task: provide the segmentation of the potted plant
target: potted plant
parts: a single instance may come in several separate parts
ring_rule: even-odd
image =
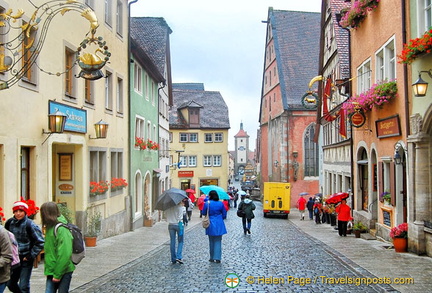
[[[96,246],[96,243],[97,237],[101,230],[101,224],[102,218],[101,213],[93,208],[89,208],[87,214],[87,226],[85,236],[85,242],[87,247],[92,247]]]
[[[63,215],[65,217],[69,224],[74,222],[73,212],[67,207],[66,203],[57,203],[57,205],[62,216]]]
[[[390,229],[390,236],[393,240],[393,244],[396,252],[406,252],[407,250],[408,227],[408,226],[409,225],[407,223],[403,223],[399,225]]]
[[[360,221],[359,221],[355,223],[354,224],[352,228],[352,229],[354,233],[356,238],[360,238],[360,234],[363,233],[367,232],[367,226],[365,225]]]
[[[380,194],[380,201],[387,205],[389,205],[391,200],[391,196],[390,192],[386,191],[384,191],[384,192]]]

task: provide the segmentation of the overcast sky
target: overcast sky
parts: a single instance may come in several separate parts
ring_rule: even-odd
[[[170,36],[172,76],[174,83],[188,82],[203,83],[206,90],[219,91],[224,99],[229,109],[230,126],[229,135],[229,150],[234,150],[234,137],[240,129],[240,123],[243,122],[243,128],[250,137],[250,149],[254,151],[258,125],[266,32],[266,24],[260,22],[267,19],[268,8],[272,7],[276,10],[286,10],[320,12],[321,6],[321,0],[220,0],[216,1],[200,0],[161,0],[155,1],[139,0],[131,6],[131,15],[135,17],[142,16],[163,17],[173,31]]]

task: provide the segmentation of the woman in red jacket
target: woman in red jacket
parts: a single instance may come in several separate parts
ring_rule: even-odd
[[[335,211],[339,215],[337,216],[338,222],[338,230],[339,236],[346,236],[347,230],[347,225],[349,220],[351,220],[351,211],[350,207],[346,204],[346,200],[344,198],[341,202],[341,204],[337,206]]]

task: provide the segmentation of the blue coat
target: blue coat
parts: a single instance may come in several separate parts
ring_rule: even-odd
[[[207,210],[210,202],[209,216],[210,218],[210,226],[206,230],[206,235],[213,236],[221,236],[227,233],[226,227],[224,221],[226,217],[227,213],[223,203],[220,201],[216,201],[210,200],[212,201],[207,201],[204,205],[202,212],[203,216],[207,214]]]

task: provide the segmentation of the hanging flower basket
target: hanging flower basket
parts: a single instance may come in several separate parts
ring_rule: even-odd
[[[107,192],[110,186],[110,185],[108,181],[100,181],[98,182],[90,182],[90,195],[92,196],[104,194]]]
[[[411,64],[415,59],[424,54],[430,53],[432,49],[432,28],[425,33],[422,37],[409,40],[408,43],[404,44],[404,47],[402,51],[401,55],[398,55],[399,63]]]
[[[358,95],[353,96],[346,101],[341,107],[346,110],[348,114],[354,113],[357,110],[361,109],[365,112],[372,110],[374,107],[379,108],[392,100],[397,97],[397,92],[398,92],[396,79],[390,82],[385,81],[375,84],[368,90]]]
[[[360,23],[366,18],[368,12],[370,12],[376,9],[379,2],[379,0],[357,0],[352,3],[352,5],[341,10],[342,17],[340,23],[343,28],[356,28],[360,27]]]

